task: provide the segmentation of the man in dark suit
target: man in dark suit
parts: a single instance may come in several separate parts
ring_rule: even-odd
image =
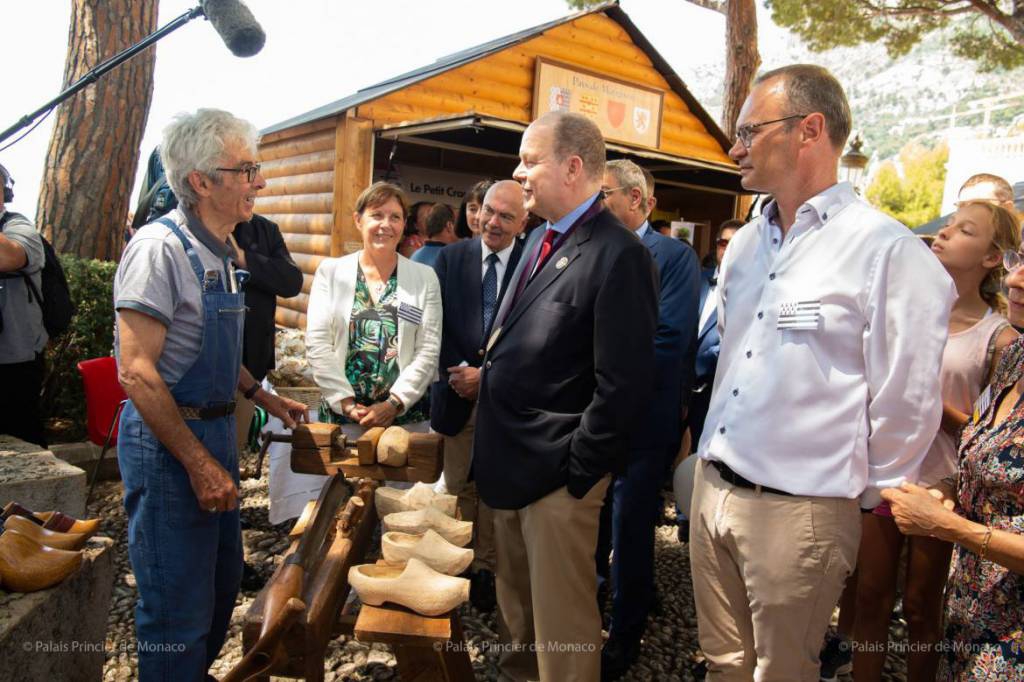
[[[690,405],[688,421],[691,437],[692,450],[696,451],[701,435],[710,400],[710,396],[719,355],[720,341],[717,325],[717,315],[716,296],[718,269],[730,240],[737,230],[745,224],[741,220],[731,219],[724,222],[719,226],[715,243],[715,267],[701,270],[700,294],[698,307],[699,317],[696,324],[697,334],[697,349],[694,369],[695,377]]]
[[[238,267],[249,272],[251,276],[245,285],[247,311],[244,322],[242,363],[257,382],[261,382],[269,370],[275,368],[275,353],[274,346],[276,297],[289,298],[301,293],[303,281],[302,272],[292,259],[277,224],[261,215],[254,214],[250,220],[236,225],[230,237],[237,256],[235,260]],[[236,393],[236,411],[237,441],[239,449],[245,449],[255,406],[251,401]]]
[[[548,221],[530,237],[496,318],[487,346],[480,388],[472,469],[482,501],[495,509],[496,574],[502,638],[509,645],[498,662],[506,678],[591,682],[599,677],[601,623],[596,601],[597,578],[594,562],[600,511],[611,473],[623,470],[638,417],[654,391],[654,335],[657,324],[657,276],[648,249],[601,204],[600,192],[605,160],[604,141],[596,124],[581,115],[559,112],[542,115],[524,133],[515,178],[523,184],[527,209]]]
[[[647,219],[653,192],[641,168],[628,159],[607,162],[602,189],[606,208],[639,237],[654,258],[660,277],[659,319],[653,342],[656,360],[656,378],[653,392],[648,398],[631,445],[631,456],[624,472],[614,477],[602,513],[597,572],[608,577],[609,553],[612,549],[611,576],[612,611],[610,636],[602,651],[602,680],[618,679],[636,660],[640,651],[640,642],[654,598],[654,530],[662,508],[660,492],[681,442],[685,414],[691,392],[695,351],[699,285],[699,264],[694,250],[681,242],[653,231]]]
[[[479,501],[475,483],[468,480],[475,427],[480,368],[495,315],[520,258],[523,246],[519,236],[525,226],[527,215],[521,186],[511,179],[493,184],[484,196],[480,211],[481,236],[452,244],[440,250],[434,267],[440,284],[444,320],[439,366],[439,379],[431,388],[431,428],[444,436],[444,479],[448,492],[457,496],[462,519],[474,522],[474,558],[471,575],[471,599],[478,608],[489,611],[494,605],[494,575],[495,561],[492,514],[489,507]]]

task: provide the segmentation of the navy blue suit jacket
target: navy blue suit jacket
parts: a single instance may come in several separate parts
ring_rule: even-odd
[[[720,349],[720,337],[717,328],[717,308],[711,314],[702,328],[698,331],[695,369],[696,377],[696,386],[710,382],[713,378],[716,370]],[[706,268],[701,273],[700,293],[697,322],[693,323],[695,328],[699,322],[699,315],[709,294],[711,284],[716,268]]]
[[[654,391],[654,334],[657,328],[658,276],[649,251],[604,207],[573,230],[528,284],[504,317],[499,309],[500,330],[487,352],[478,401],[472,471],[482,501],[495,509],[520,509],[563,486],[579,500],[604,476],[624,468],[639,418]],[[543,231],[529,238],[523,252],[530,255],[542,237]],[[519,260],[521,270],[528,257]]]
[[[432,385],[430,418],[433,431],[450,436],[458,434],[465,425],[470,415],[475,401],[463,399],[449,385],[447,368],[460,365],[463,361],[476,368],[482,364],[486,339],[482,325],[482,249],[480,237],[451,244],[438,251],[434,267],[440,284],[443,312],[443,326],[439,365],[439,380]],[[515,242],[500,285],[497,306],[501,302],[523,250],[523,241],[517,238]]]
[[[695,251],[682,242],[649,230],[642,240],[654,259],[660,279],[658,325],[654,339],[656,376],[653,394],[645,400],[649,406],[643,413],[639,427],[634,436],[632,444],[635,449],[660,448],[665,447],[678,449],[682,435],[682,407],[688,404],[693,383],[699,309],[698,304],[700,276],[700,267]]]

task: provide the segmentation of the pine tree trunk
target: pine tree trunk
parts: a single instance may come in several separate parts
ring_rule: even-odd
[[[755,0],[726,0],[726,67],[721,125],[726,135],[730,140],[734,139],[737,119],[741,108],[750,91],[752,82],[761,62],[757,44],[757,21]]]
[[[114,69],[58,107],[46,159],[37,208],[37,224],[58,251],[89,258],[110,259],[118,258],[139,154],[139,149],[151,102],[155,53],[152,47]],[[79,79],[95,66],[154,31],[157,24],[157,0],[73,0],[63,87]]]

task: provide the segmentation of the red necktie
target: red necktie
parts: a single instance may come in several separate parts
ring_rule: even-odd
[[[541,270],[552,250],[554,241],[560,235],[557,231],[549,228],[546,232],[542,243],[536,265],[533,271],[534,274]]]

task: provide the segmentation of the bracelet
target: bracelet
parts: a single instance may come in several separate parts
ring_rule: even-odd
[[[243,393],[243,395],[246,399],[251,401],[261,387],[259,382],[255,382],[252,386]]]
[[[986,555],[991,537],[993,533],[991,526],[986,526],[986,534],[982,543],[981,548],[979,554],[979,559],[983,561],[986,559]]]

